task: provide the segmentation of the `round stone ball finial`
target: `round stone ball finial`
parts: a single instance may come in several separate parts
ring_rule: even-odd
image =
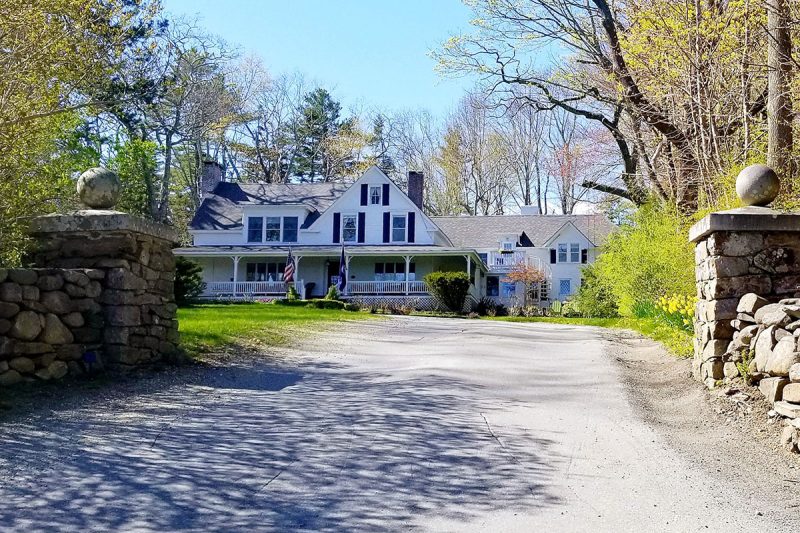
[[[79,178],[77,184],[77,192],[82,203],[90,209],[110,209],[117,203],[121,189],[121,184],[118,176],[113,172],[105,168],[100,167],[97,167],[86,170]]]
[[[736,180],[736,191],[738,196],[746,206],[765,206],[772,202],[778,195],[780,188],[780,181],[777,175],[773,169],[766,165],[760,164],[755,164],[747,167],[740,172]]]

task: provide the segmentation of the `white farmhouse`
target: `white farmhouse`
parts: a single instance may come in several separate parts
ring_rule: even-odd
[[[224,182],[214,166],[203,175],[204,199],[190,227],[194,245],[176,250],[176,254],[191,258],[202,266],[207,298],[284,297],[287,289],[282,277],[290,249],[296,264],[295,280],[298,290],[305,298],[322,297],[332,284],[338,284],[343,248],[347,279],[345,297],[371,303],[403,302],[427,309],[435,305],[422,280],[431,271],[465,271],[472,281],[470,300],[488,296],[508,304],[516,301],[522,288],[503,280],[514,263],[524,260],[546,271],[548,280],[533,297],[542,304],[571,296],[581,283],[580,267],[596,258],[598,246],[611,231],[611,225],[600,215],[565,216],[530,214],[503,216],[429,217],[422,212],[424,183],[422,173],[409,172],[407,195],[376,167],[372,167],[353,183],[253,184]]]

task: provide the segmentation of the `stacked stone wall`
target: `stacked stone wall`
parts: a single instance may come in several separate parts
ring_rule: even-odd
[[[174,299],[175,260],[172,251],[175,239],[171,229],[128,215],[114,212],[83,212],[37,219],[31,230],[36,243],[27,261],[35,268],[0,270],[0,385],[9,385],[28,379],[53,379],[98,368],[120,370],[173,358],[179,354],[177,308]]]
[[[693,373],[696,378],[710,384],[725,377],[725,364],[733,362],[727,352],[735,332],[743,322],[753,323],[753,317],[740,304],[740,298],[746,293],[757,293],[768,301],[775,302],[788,298],[800,297],[800,231],[719,231],[711,233],[696,243],[696,276],[698,300],[695,323],[695,353],[693,363]]]

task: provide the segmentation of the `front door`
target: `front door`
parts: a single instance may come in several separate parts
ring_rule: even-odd
[[[328,261],[328,269],[326,278],[327,282],[324,292],[328,292],[327,291],[331,285],[338,285],[339,277],[340,261]]]

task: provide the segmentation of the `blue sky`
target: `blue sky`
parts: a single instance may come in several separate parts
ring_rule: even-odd
[[[465,79],[445,79],[434,71],[435,62],[427,54],[450,36],[467,30],[471,12],[458,0],[225,0],[162,0],[168,13],[198,16],[204,27],[247,53],[259,54],[273,74],[300,72],[310,80],[328,88],[344,105],[391,110],[424,108],[439,116],[448,112],[472,82]]]

